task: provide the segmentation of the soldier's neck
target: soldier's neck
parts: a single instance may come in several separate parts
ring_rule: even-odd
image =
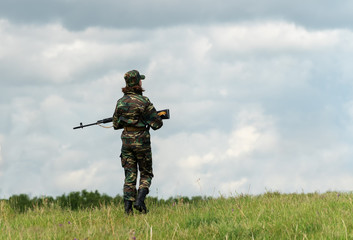
[[[129,91],[125,94],[134,94],[143,95],[142,91]]]

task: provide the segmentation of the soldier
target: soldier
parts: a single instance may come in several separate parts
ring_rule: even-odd
[[[122,89],[124,96],[118,100],[113,117],[113,125],[115,130],[120,129],[124,129],[121,135],[122,144],[121,153],[121,162],[124,169],[125,175],[124,190],[123,188],[124,195],[125,213],[129,215],[133,213],[132,206],[134,201],[134,208],[143,213],[147,213],[147,209],[144,201],[146,196],[149,192],[149,188],[153,177],[152,164],[152,158],[150,136],[149,129],[157,130],[162,127],[163,123],[161,119],[153,105],[147,97],[143,96],[142,80],[145,79],[145,75],[140,75],[137,70],[133,70],[126,73],[124,77],[127,86]],[[138,193],[136,189],[137,177],[138,169],[140,172],[140,179]]]

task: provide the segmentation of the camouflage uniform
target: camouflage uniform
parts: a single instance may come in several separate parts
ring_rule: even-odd
[[[139,189],[144,188],[148,190],[151,184],[151,181],[153,177],[152,164],[152,158],[150,136],[149,130],[150,126],[154,130],[161,128],[163,124],[161,117],[158,115],[156,110],[148,98],[139,93],[132,91],[130,91],[125,93],[123,97],[118,100],[113,117],[113,123],[114,129],[124,129],[121,135],[122,142],[121,155],[121,162],[125,172],[124,195],[124,200],[135,201],[137,192],[136,190],[137,176],[138,169],[140,172],[140,178]],[[126,73],[125,76],[126,86],[131,87],[137,85],[140,79],[144,79],[144,76],[139,74],[135,69]]]

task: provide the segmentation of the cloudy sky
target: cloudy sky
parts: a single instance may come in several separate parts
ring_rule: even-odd
[[[158,109],[170,108],[172,118],[164,122],[163,129],[151,132],[155,176],[151,188],[151,195],[163,198],[180,195],[186,196],[205,195],[217,197],[221,195],[260,194],[269,191],[279,191],[284,193],[301,192],[351,191],[353,183],[353,67],[353,2],[346,0],[336,2],[327,0],[299,1],[268,0],[260,1],[247,0],[195,1],[176,0],[125,1],[103,0],[0,0],[0,198],[6,198],[14,194],[24,193],[34,196],[48,195],[55,196],[73,191],[94,190],[114,196],[122,193],[123,173],[119,157],[121,132],[95,126],[81,130],[71,129],[81,122],[86,124],[112,116],[117,99],[122,96],[121,89],[124,85],[123,74],[135,68],[147,76],[144,83],[145,93]]]

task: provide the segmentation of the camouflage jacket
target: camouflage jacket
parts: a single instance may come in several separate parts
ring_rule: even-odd
[[[153,105],[148,98],[140,94],[133,92],[127,92],[123,97],[118,100],[113,117],[113,126],[115,130],[120,129],[126,127],[143,127],[148,126],[155,130],[161,128],[163,124],[161,117],[158,115],[156,110]]]

